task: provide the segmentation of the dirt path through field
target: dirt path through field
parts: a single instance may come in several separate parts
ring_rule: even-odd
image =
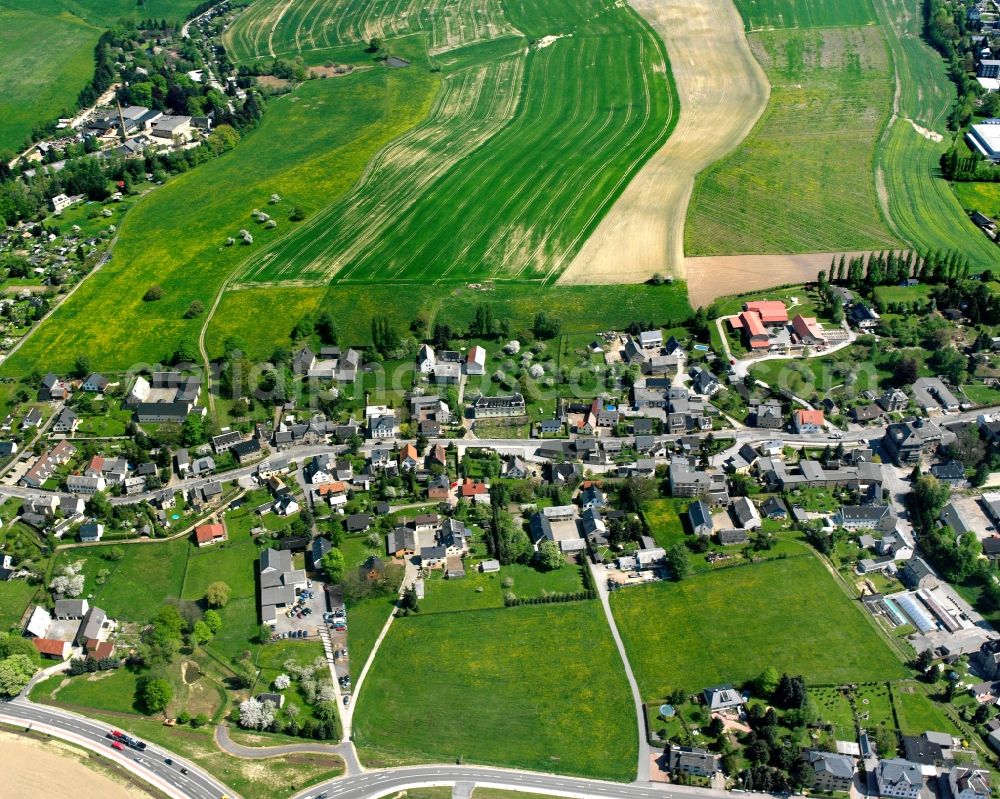
[[[57,797],[71,797],[78,799],[148,799],[149,794],[134,788],[129,788],[107,775],[90,769],[81,762],[88,755],[69,746],[54,742],[44,743],[6,733],[0,733],[0,760],[4,765],[4,775],[0,782],[0,799],[21,799],[38,796]]]
[[[585,284],[640,282],[657,273],[686,276],[683,248],[685,218],[696,174],[738,146],[765,109],[770,87],[746,40],[741,17],[730,0],[631,0],[632,5],[650,24],[665,43],[681,105],[679,122],[664,146],[642,167],[581,249],[558,282]]]
[[[711,256],[688,258],[688,293],[692,308],[706,307],[718,297],[779,286],[807,282],[816,278],[820,270],[830,270],[831,261],[835,256],[838,260],[843,253],[807,253],[801,254]],[[865,250],[845,253],[848,259],[860,255],[867,255]]]

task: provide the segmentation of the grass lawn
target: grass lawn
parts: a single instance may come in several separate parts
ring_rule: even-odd
[[[692,255],[830,251],[889,248],[900,244],[881,218],[872,164],[880,130],[890,115],[893,85],[891,65],[884,36],[878,26],[770,31],[750,34],[749,43],[767,73],[772,89],[768,105],[756,126],[735,151],[698,175],[686,223],[685,252]]]
[[[103,608],[112,618],[143,622],[152,617],[166,597],[180,597],[190,543],[186,538],[173,541],[123,545],[124,557],[116,562],[106,558],[111,546],[80,547],[60,552],[53,573],[57,572],[65,564],[84,559],[85,588],[83,593],[91,602]],[[107,569],[111,572],[102,586],[96,583],[97,572]]]
[[[420,603],[420,614],[503,607],[504,595],[509,592],[520,598],[531,598],[550,593],[572,593],[582,590],[579,566],[568,564],[553,572],[542,572],[530,566],[515,564],[502,567],[501,572],[485,574],[478,571],[474,564],[466,562],[467,576],[463,579],[445,580],[441,571],[435,572],[425,582],[425,597]],[[502,584],[508,578],[514,582],[509,588],[504,588]]]
[[[995,218],[1000,216],[1000,183],[984,182],[957,182],[950,185],[963,208],[970,211],[978,211]]]
[[[389,616],[395,607],[395,597],[377,597],[356,601],[350,601],[346,603],[348,626],[348,652],[351,677],[357,679],[369,656],[377,638]]]
[[[944,711],[943,706],[931,700],[920,685],[907,682],[893,685],[893,695],[901,732],[905,735],[919,735],[928,730],[946,732],[959,737],[965,737],[963,732],[950,720]]]
[[[465,761],[622,780],[634,780],[637,742],[632,706],[622,667],[598,602],[571,603],[405,617],[394,622],[362,690],[354,720],[354,736],[363,759],[377,759],[384,753],[433,762]]]
[[[19,579],[0,582],[0,631],[5,631],[19,623],[26,609],[38,590],[37,586],[29,585],[26,580]]]
[[[829,683],[900,678],[906,674],[902,665],[880,639],[858,606],[853,606],[816,558],[804,555],[692,576],[679,583],[659,583],[628,588],[611,595],[612,606],[643,695],[654,701],[678,686],[691,691],[718,683],[739,684],[772,665],[782,671],[803,675],[808,683]]]
[[[886,303],[892,303],[922,301],[928,300],[933,289],[933,285],[925,284],[914,286],[880,286],[874,289],[877,298]]]
[[[1000,389],[976,383],[977,384],[966,384],[961,387],[964,394],[973,404],[987,406],[1000,403]]]
[[[112,671],[102,672],[70,678],[60,675],[54,675],[38,685],[32,692],[32,698],[38,700],[52,696],[60,703],[99,710],[126,713],[142,712],[140,708],[135,707],[135,696],[138,676],[126,667]]]
[[[156,362],[173,350],[180,339],[196,340],[203,319],[184,320],[184,310],[195,299],[211,307],[217,288],[253,247],[224,247],[225,238],[243,228],[252,228],[256,248],[289,230],[288,216],[293,206],[300,206],[308,215],[348,191],[379,148],[424,117],[439,83],[435,75],[409,70],[372,70],[343,79],[309,81],[285,97],[271,101],[261,125],[232,151],[175,178],[140,200],[122,223],[112,260],[82,286],[5,366],[6,374],[21,375],[33,369],[67,371],[81,352],[90,352],[95,369],[125,369],[137,362]],[[272,232],[253,224],[250,215],[253,208],[266,208],[279,224]],[[164,287],[164,298],[151,304],[141,301],[146,288],[155,283]],[[278,206],[267,205],[272,192],[284,198]],[[295,320],[284,319],[286,336]],[[229,187],[224,193],[214,189],[221,185]],[[192,204],[192,195],[203,199]]]
[[[693,499],[682,499],[660,498],[647,502],[643,509],[644,515],[658,546],[667,548],[686,538],[684,523],[682,518]]]
[[[847,697],[836,688],[811,688],[808,692],[821,719],[835,726],[838,737],[845,739],[853,739],[854,731],[854,718],[850,703]]]
[[[83,437],[89,436],[98,437],[112,437],[125,435],[127,424],[132,414],[125,411],[117,411],[100,416],[85,416],[80,419],[80,423],[77,429],[77,435]]]
[[[542,310],[560,321],[563,333],[591,333],[623,327],[638,318],[675,325],[691,316],[685,283],[658,286],[636,285],[615,286],[616,302],[608,303],[606,286],[553,286],[545,288],[526,284],[499,282],[482,291],[463,286],[407,285],[409,303],[396,303],[399,289],[391,283],[366,285],[335,284],[326,289],[277,286],[226,292],[208,330],[206,345],[211,356],[222,354],[225,337],[235,335],[246,341],[251,358],[266,357],[279,345],[288,346],[292,321],[326,309],[335,318],[342,341],[359,347],[371,344],[371,318],[383,314],[402,332],[420,312],[432,328],[435,320],[445,321],[455,329],[465,329],[474,318],[479,304],[490,305],[495,318],[509,319],[513,332],[530,329],[536,314]]]
[[[751,367],[750,371],[753,377],[767,383],[774,389],[785,388],[802,398],[823,397],[843,391],[849,398],[864,390],[878,391],[890,384],[894,375],[888,363],[888,353],[881,349],[871,349],[855,344],[829,355],[807,358],[776,359],[762,362]],[[908,352],[922,366],[925,351],[913,349]]]

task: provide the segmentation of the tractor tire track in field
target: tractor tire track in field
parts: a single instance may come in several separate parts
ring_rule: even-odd
[[[642,282],[657,273],[687,276],[683,247],[687,209],[697,174],[740,144],[765,110],[770,90],[765,73],[753,55],[745,37],[743,21],[731,0],[696,0],[680,5],[664,0],[631,0],[631,4],[665,42],[680,102],[680,119],[666,143],[645,163],[595,229],[557,282],[573,284]]]
[[[343,32],[383,30],[387,36],[419,22],[430,32],[432,45],[447,45],[515,27],[528,30],[533,43],[526,49],[448,75],[429,119],[379,151],[350,195],[317,214],[294,233],[248,259],[237,284],[284,282],[310,284],[381,279],[447,281],[487,278],[550,281],[564,268],[588,233],[651,154],[660,148],[677,118],[676,97],[668,73],[666,48],[644,21],[623,3],[588,0],[580,6],[557,6],[551,16],[521,7],[511,22],[492,19],[504,9],[494,0],[435,0],[431,10],[418,8],[414,0],[390,0],[349,7],[355,17]],[[297,10],[283,19],[301,45],[311,39]],[[299,0],[308,17],[345,0]]]
[[[365,42],[374,37],[383,40],[424,32],[428,34],[431,56],[464,46],[518,33],[505,17],[502,7],[497,0],[431,0],[426,5],[416,0],[277,0],[258,0],[233,23],[223,38],[238,60],[250,61],[268,56],[291,55],[343,45]]]
[[[380,151],[370,163],[360,181],[343,201],[316,215],[293,235],[275,244],[273,248],[248,262],[242,281],[297,279],[326,281],[352,260],[359,258],[429,186],[464,156],[494,135],[512,117],[523,70],[522,58],[512,57],[480,67],[469,69],[448,78],[427,120]],[[283,264],[276,272],[271,265],[276,260]],[[323,234],[335,226],[337,232],[333,236]],[[309,260],[304,266],[300,261],[307,252]]]

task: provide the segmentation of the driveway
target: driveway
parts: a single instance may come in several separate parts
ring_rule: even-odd
[[[608,578],[606,569],[602,566],[596,566],[588,561],[588,568],[590,568],[592,577],[616,646],[624,666],[635,706],[639,745],[637,784],[650,782],[654,753],[648,742],[645,726],[644,707],[641,694],[609,604]]]

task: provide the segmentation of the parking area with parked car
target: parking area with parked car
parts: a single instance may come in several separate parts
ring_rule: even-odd
[[[323,614],[328,612],[326,594],[321,584],[314,582],[310,582],[307,588],[298,595],[296,603],[292,607],[279,609],[275,626],[275,637],[283,638],[315,637],[318,633],[319,627],[324,624],[323,619]]]

